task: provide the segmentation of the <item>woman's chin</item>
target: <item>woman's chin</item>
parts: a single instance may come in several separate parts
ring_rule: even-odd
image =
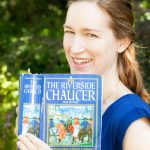
[[[71,74],[94,74],[94,72],[92,72],[85,70],[87,71],[75,70],[71,70]]]

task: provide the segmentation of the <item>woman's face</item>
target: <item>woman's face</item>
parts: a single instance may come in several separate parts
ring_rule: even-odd
[[[85,74],[87,73],[92,74],[90,73],[97,74],[103,74],[112,68],[117,62],[117,58],[118,54],[117,50],[119,49],[120,44],[119,40],[116,39],[110,27],[109,28],[110,19],[109,15],[106,13],[101,9],[93,2],[89,2],[83,1],[85,2],[76,2],[72,4],[69,8],[64,26],[64,39],[63,43],[66,56],[68,62],[70,67],[71,73],[81,73]]]

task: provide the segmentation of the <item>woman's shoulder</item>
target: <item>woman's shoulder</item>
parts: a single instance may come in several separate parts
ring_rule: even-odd
[[[136,94],[132,93],[130,93],[122,96],[112,104],[110,105],[103,115],[103,121],[110,122],[112,126],[117,128],[121,128],[121,131],[123,127],[125,128],[124,130],[134,121],[143,117],[147,117],[150,118],[150,106]]]
[[[141,150],[141,148],[146,150],[149,149],[150,145],[149,138],[150,140],[150,119],[146,118],[148,117],[144,117],[142,118],[141,118],[135,121],[130,125],[125,134],[125,136],[123,140],[123,149],[126,150],[130,149],[135,150]],[[145,135],[143,136],[140,135]]]
[[[113,115],[115,118],[118,117],[124,116],[124,115],[129,113],[133,111],[138,111],[136,112],[140,114],[138,115],[144,115],[146,113],[148,115],[150,115],[150,106],[142,99],[136,94],[132,93],[127,93],[129,94],[124,95],[119,98],[113,103],[108,107],[104,114],[104,116],[110,114],[112,119]]]
[[[150,118],[150,109],[149,105],[144,102],[137,94],[131,93],[127,93],[129,94],[126,94],[117,99],[114,103],[109,106],[103,115],[102,123],[103,127],[102,129],[103,131],[103,141],[105,141],[109,135],[109,137],[111,137],[110,141],[113,141],[111,142],[115,144],[118,149],[122,149],[122,143],[125,135],[128,128],[134,121],[139,120],[144,117]]]
[[[123,103],[124,100],[124,106],[122,105],[119,110],[122,110],[123,112],[120,116],[118,123],[119,124],[116,124],[117,131],[118,131],[116,136],[117,138],[118,146],[120,145],[121,147],[124,138],[127,132],[129,127],[133,128],[131,129],[135,128],[136,131],[136,127],[137,129],[139,125],[144,124],[148,124],[148,122],[146,121],[150,119],[150,106],[142,99],[136,94],[128,94],[120,99],[120,101],[123,100],[121,103]],[[129,131],[128,135],[131,136],[132,132]],[[141,128],[147,129],[144,126],[140,128],[143,129]],[[146,119],[143,119],[144,118]]]

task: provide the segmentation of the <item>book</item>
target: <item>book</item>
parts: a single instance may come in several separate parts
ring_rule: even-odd
[[[20,95],[19,100],[19,104],[18,129],[18,135],[22,134],[24,135],[28,132],[32,133],[33,134],[38,137],[39,137],[40,131],[40,114],[41,104],[43,96],[43,90],[42,86],[43,82],[43,77],[42,75],[34,74],[21,74],[20,76],[19,91]]]
[[[72,149],[89,149],[100,150],[101,132],[101,119],[102,85],[102,81],[101,76],[97,75],[93,75],[71,74],[54,74],[50,75],[44,75],[44,84],[43,105],[41,113],[41,124],[42,128],[41,133],[41,139],[48,143],[51,148],[60,149],[64,148],[67,149],[71,148]]]
[[[102,89],[102,78],[100,75],[88,74],[25,74],[21,76],[21,84],[23,88],[20,87],[21,101],[20,99],[21,104],[20,108],[23,109],[23,114],[21,117],[20,121],[23,125],[23,119],[26,115],[30,118],[28,131],[31,123],[36,117],[38,124],[40,119],[40,136],[38,131],[38,136],[45,142],[54,150],[63,150],[61,149],[70,150],[76,150],[80,149],[89,150],[101,150],[101,117]],[[28,89],[32,94],[27,96],[24,92],[25,84],[29,84],[32,88]],[[28,97],[25,102],[23,97]],[[33,101],[32,97],[38,97],[34,99]],[[31,106],[34,108],[30,111]],[[33,85],[33,80],[35,82],[33,87],[32,83]],[[30,115],[27,113],[29,110]],[[25,132],[23,127],[22,131]],[[36,92],[39,90],[40,88],[40,92]]]

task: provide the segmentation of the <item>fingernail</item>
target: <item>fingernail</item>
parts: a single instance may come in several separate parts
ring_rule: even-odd
[[[17,142],[17,147],[19,147],[20,143],[20,141]]]
[[[32,134],[27,132],[25,136],[27,137],[31,135]]]
[[[18,139],[21,139],[22,137],[22,135],[20,135],[19,134]]]
[[[30,133],[26,133],[25,136],[27,137],[29,134]]]

